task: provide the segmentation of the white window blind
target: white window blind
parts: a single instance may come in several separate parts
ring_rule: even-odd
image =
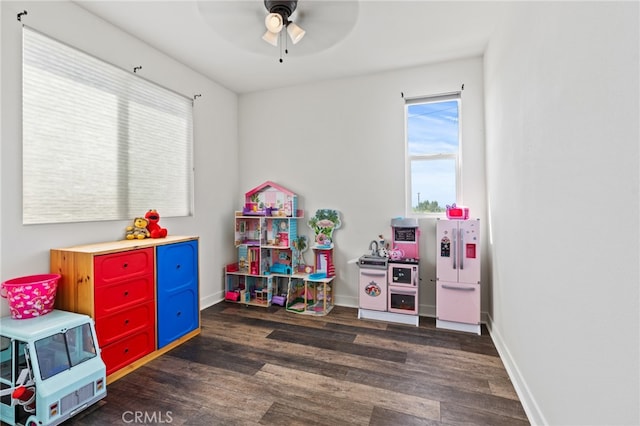
[[[193,105],[191,100],[48,37],[27,27],[23,27],[23,224],[30,224],[131,219],[143,215],[148,209],[156,209],[163,217],[191,215],[193,186]]]

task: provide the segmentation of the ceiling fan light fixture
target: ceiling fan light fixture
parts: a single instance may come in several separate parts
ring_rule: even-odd
[[[283,17],[278,13],[269,13],[265,18],[265,25],[268,31],[272,33],[279,33],[282,29],[284,24]]]
[[[293,44],[297,44],[304,36],[307,33],[301,27],[296,24],[292,22],[289,22],[287,26],[287,32],[289,36],[293,43]]]
[[[279,43],[284,46],[284,53],[288,54],[286,39],[286,35],[282,34],[282,29],[286,27],[287,32],[293,44],[297,44],[304,36],[306,32],[296,24],[291,21],[290,18],[296,9],[298,0],[264,0],[264,4],[268,12],[265,18],[265,24],[267,31],[262,38],[265,41],[274,46],[278,47],[278,37],[281,33],[283,40]],[[279,61],[283,63],[282,55],[283,49],[281,45],[280,52],[280,57]]]
[[[277,47],[278,43],[279,33],[275,33],[267,30],[262,37],[263,40],[272,45]]]

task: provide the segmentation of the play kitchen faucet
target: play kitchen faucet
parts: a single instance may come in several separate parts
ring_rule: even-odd
[[[369,249],[371,252],[371,256],[378,256],[378,252],[379,248],[378,243],[376,240],[372,240],[369,245]],[[375,244],[375,249],[373,249],[373,247]]]

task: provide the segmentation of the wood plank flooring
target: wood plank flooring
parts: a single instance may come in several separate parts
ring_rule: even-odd
[[[108,395],[102,402],[68,421],[66,425],[170,424],[175,425],[364,425],[524,425],[529,423],[490,337],[484,328],[482,336],[436,329],[434,319],[420,317],[420,327],[357,319],[357,309],[336,306],[326,317],[312,317],[286,312],[282,307],[260,308],[223,302],[202,311],[202,334],[108,386]]]

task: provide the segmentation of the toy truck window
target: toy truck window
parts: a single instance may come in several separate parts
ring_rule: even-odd
[[[28,368],[27,363],[27,357],[25,356],[26,342],[16,340],[12,340],[5,336],[0,336],[0,391],[4,391],[8,389],[12,389],[21,371]],[[11,392],[2,392],[1,402],[7,405],[11,405]]]
[[[4,336],[0,336],[0,378],[7,380],[11,380],[11,363],[12,359],[11,344],[11,339]]]
[[[0,336],[0,391],[4,391],[7,389],[12,389],[12,362],[11,339],[4,336]],[[11,398],[9,393],[5,392],[1,392],[1,402],[6,405],[11,405]]]
[[[40,371],[41,379],[45,380],[57,374],[96,356],[96,350],[89,324],[85,324],[68,330],[64,333],[59,333],[34,342]]]
[[[18,371],[14,372],[16,377],[22,369],[27,368],[27,361],[25,355],[25,348],[27,344],[24,342],[15,340],[12,346],[12,340],[5,336],[0,336],[0,378],[9,381],[13,381],[12,373],[14,353],[17,354],[16,364],[15,367]],[[17,352],[12,351],[14,344],[17,348]]]

